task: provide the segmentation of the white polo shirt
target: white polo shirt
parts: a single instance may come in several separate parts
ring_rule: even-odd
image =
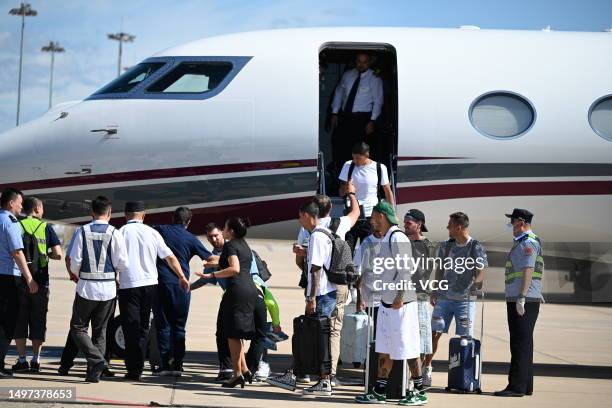
[[[331,263],[332,247],[331,240],[322,232],[315,232],[310,235],[308,250],[308,270],[309,272],[307,277],[308,282],[306,295],[309,296],[311,292],[311,285],[312,275],[310,272],[313,265],[321,267],[320,272],[319,288],[315,292],[315,296],[321,296],[337,290],[337,286],[327,280],[327,274],[322,267],[329,269]],[[316,228],[324,229],[330,232],[329,230],[320,226]]]
[[[120,289],[125,289],[153,285],[158,284],[158,273],[156,263],[158,257],[164,259],[169,256],[173,255],[172,251],[165,243],[162,237],[157,231],[137,220],[131,220],[120,229],[126,243],[128,256],[130,261],[127,272],[120,275]]]

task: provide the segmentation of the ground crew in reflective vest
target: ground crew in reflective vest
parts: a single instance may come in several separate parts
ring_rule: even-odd
[[[506,214],[510,221],[514,237],[514,244],[507,257],[505,275],[505,296],[507,304],[507,314],[510,337],[511,361],[507,387],[503,390],[495,392],[496,396],[522,397],[533,393],[533,334],[540,306],[543,301],[542,292],[542,277],[544,266],[541,242],[537,235],[533,233],[531,229],[532,213],[524,209],[514,209],[512,214]]]
[[[33,278],[39,286],[37,294],[29,294],[26,290],[19,293],[20,308],[14,335],[16,348],[18,353],[18,360],[12,367],[13,372],[40,372],[40,351],[46,337],[48,305],[49,301],[49,274],[48,269],[49,259],[60,260],[62,256],[61,242],[51,225],[41,220],[44,214],[44,207],[41,200],[30,195],[23,200],[23,212],[27,217],[19,221],[22,231],[24,243],[24,252]],[[26,341],[29,337],[32,343],[32,358],[29,364],[26,359]]]
[[[76,293],[70,326],[73,339],[88,361],[88,367],[87,382],[98,382],[102,373],[107,367],[104,357],[106,344],[106,327],[111,316],[114,312],[114,304],[117,293],[117,275],[127,272],[128,262],[126,245],[122,234],[109,224],[111,216],[111,201],[99,195],[92,203],[92,210],[93,222],[77,229],[75,233],[76,236],[70,252],[70,266],[72,273],[78,277]],[[92,327],[92,336],[87,335],[90,322]]]

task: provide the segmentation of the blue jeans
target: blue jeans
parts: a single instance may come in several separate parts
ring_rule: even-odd
[[[473,337],[474,331],[474,323],[476,311],[475,302],[467,300],[466,301],[442,299],[438,299],[433,311],[431,327],[432,331],[437,332],[442,332],[447,333],[451,322],[454,317],[456,329],[455,334],[459,336],[468,336]]]
[[[321,316],[331,317],[336,308],[336,291],[332,291],[324,295],[318,296],[316,298],[316,313]]]

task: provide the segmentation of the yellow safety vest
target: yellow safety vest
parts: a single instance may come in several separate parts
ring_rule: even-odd
[[[46,238],[46,223],[32,216],[28,216],[28,217],[20,221],[21,226],[23,231],[28,233],[34,236],[37,242],[40,255],[39,258],[39,262],[40,266],[44,268],[48,265],[47,245]]]
[[[517,247],[527,238],[531,238],[537,241],[540,245],[537,255],[532,279],[541,280],[544,268],[544,260],[542,254],[542,244],[537,234],[529,233],[517,241],[515,243],[508,255],[505,266],[505,283],[508,284],[512,283],[515,279],[520,278],[522,279],[524,275],[524,271],[522,270],[517,271],[512,262],[512,254]]]

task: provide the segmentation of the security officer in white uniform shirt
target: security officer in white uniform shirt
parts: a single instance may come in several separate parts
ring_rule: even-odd
[[[108,367],[104,357],[106,346],[106,327],[115,310],[115,299],[117,292],[117,275],[122,276],[127,272],[128,261],[125,243],[122,234],[109,224],[112,209],[110,200],[100,195],[92,201],[92,222],[77,229],[69,255],[71,273],[78,278],[70,326],[70,332],[78,348],[85,354],[88,364],[87,382],[98,382],[102,373]],[[90,322],[92,327],[92,336],[87,335]]]
[[[127,223],[120,230],[125,240],[130,261],[127,273],[120,275],[120,285],[118,293],[120,311],[125,342],[126,354],[125,362],[127,371],[125,378],[135,381],[140,381],[144,365],[144,357],[151,311],[157,296],[158,273],[156,263],[158,257],[165,260],[173,271],[179,278],[179,284],[188,292],[190,284],[185,277],[177,259],[158,232],[143,223],[145,215],[145,204],[141,201],[134,201],[125,203],[125,212]]]
[[[356,142],[365,141],[376,146],[376,121],[381,113],[383,102],[383,82],[370,68],[372,57],[366,53],[360,53],[356,55],[355,68],[345,72],[336,88],[332,103],[331,127],[335,129],[332,142],[333,159],[338,172],[343,162],[350,159],[350,149]]]

